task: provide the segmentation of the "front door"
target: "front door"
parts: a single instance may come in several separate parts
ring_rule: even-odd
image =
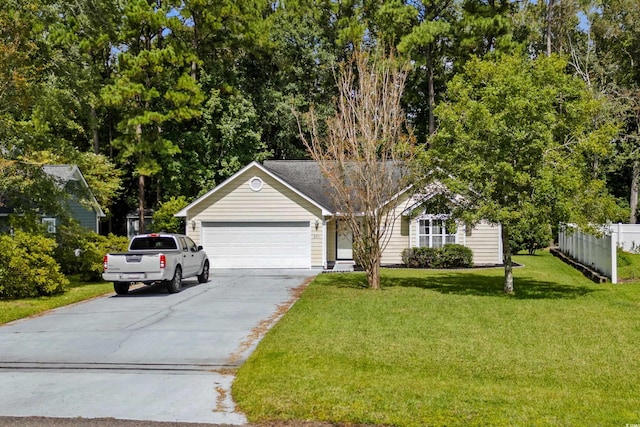
[[[347,223],[343,221],[338,220],[336,224],[337,240],[337,252],[336,256],[337,260],[353,260],[353,250],[352,252],[353,240],[352,233]]]

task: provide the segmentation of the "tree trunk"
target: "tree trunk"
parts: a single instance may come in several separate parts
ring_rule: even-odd
[[[145,211],[144,213],[145,206],[144,202],[145,184],[145,178],[143,175],[139,175],[138,182],[139,200],[139,204],[138,208],[139,212],[139,234],[145,234]]]
[[[430,43],[427,47],[427,58],[428,80],[428,106],[429,114],[428,118],[429,132],[429,136],[433,135],[435,131],[435,116],[433,111],[435,103],[434,75],[433,65],[432,50],[432,44]]]
[[[145,197],[145,179],[141,172],[138,178],[138,196],[139,226],[139,234],[144,234],[145,230],[145,220],[144,211],[145,205],[144,201]],[[138,124],[136,127],[136,140],[138,144],[141,143],[142,135],[142,126]]]
[[[553,16],[554,0],[548,0],[547,15],[547,26],[546,33],[547,31],[546,38],[547,56],[551,56],[552,50],[552,26]]]
[[[510,245],[509,230],[507,226],[503,225],[502,228],[503,261],[504,265],[504,292],[510,294],[514,292],[513,276],[512,267],[512,253]]]
[[[378,255],[367,270],[367,274],[368,284],[370,289],[379,290],[380,288],[380,258]]]
[[[92,130],[93,142],[93,149],[95,154],[100,154],[100,146],[98,128],[97,114],[96,111],[95,106],[91,105],[90,110],[90,125]]]
[[[630,224],[637,224],[637,214],[638,198],[640,179],[640,161],[636,158],[633,163],[632,176],[630,192]]]

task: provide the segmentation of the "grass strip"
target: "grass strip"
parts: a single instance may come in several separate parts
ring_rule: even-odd
[[[39,314],[55,308],[75,303],[111,292],[113,292],[113,284],[104,282],[96,283],[90,283],[82,282],[74,277],[70,277],[70,286],[64,293],[59,295],[38,297],[13,300],[0,300],[0,324]]]
[[[252,422],[283,420],[307,420],[361,424],[402,426],[451,425],[622,425],[640,422],[640,381],[640,325],[637,315],[640,304],[640,285],[597,285],[547,253],[535,256],[519,256],[516,260],[526,266],[515,269],[515,295],[502,294],[502,269],[439,271],[392,269],[383,271],[383,291],[369,291],[363,274],[330,274],[318,276],[284,318],[270,331],[240,370],[233,387],[234,399]]]

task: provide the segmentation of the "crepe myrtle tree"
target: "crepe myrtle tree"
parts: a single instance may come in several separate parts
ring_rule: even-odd
[[[381,255],[388,243],[396,218],[396,211],[399,201],[396,196],[409,185],[409,166],[414,156],[414,138],[407,130],[405,118],[400,102],[408,70],[393,54],[384,54],[377,50],[369,51],[356,50],[349,59],[341,64],[336,73],[338,95],[335,115],[321,125],[312,108],[304,120],[298,115],[302,139],[312,159],[316,161],[327,179],[340,221],[347,224],[353,236],[353,258],[366,271],[369,289],[379,289]],[[302,132],[303,120],[308,128],[308,133]]]
[[[614,215],[615,204],[606,191],[605,184],[594,167],[595,159],[606,155],[617,130],[615,125],[603,119],[603,102],[595,97],[582,80],[566,73],[566,60],[553,55],[535,59],[517,54],[469,61],[464,68],[448,85],[446,99],[435,108],[440,127],[431,139],[425,167],[453,192],[463,196],[466,203],[455,208],[454,215],[471,224],[482,219],[501,224],[504,267],[504,292],[513,293],[511,232],[533,211],[542,223],[557,225],[559,221],[571,221],[579,224],[600,223]]]

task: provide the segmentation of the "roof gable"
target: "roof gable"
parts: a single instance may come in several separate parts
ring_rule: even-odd
[[[63,165],[46,165],[42,166],[42,170],[55,181],[58,188],[63,189],[70,183],[73,182],[80,186],[88,191],[89,199],[96,212],[99,217],[104,217],[105,215],[97,201],[83,175],[76,165],[61,164]]]
[[[178,217],[186,217],[189,210],[190,210],[204,201],[217,192],[229,185],[239,177],[252,168],[257,168],[291,190],[295,193],[321,210],[323,215],[330,215],[331,211],[327,206],[299,189],[281,176],[268,168],[254,161],[214,188],[175,214]]]

